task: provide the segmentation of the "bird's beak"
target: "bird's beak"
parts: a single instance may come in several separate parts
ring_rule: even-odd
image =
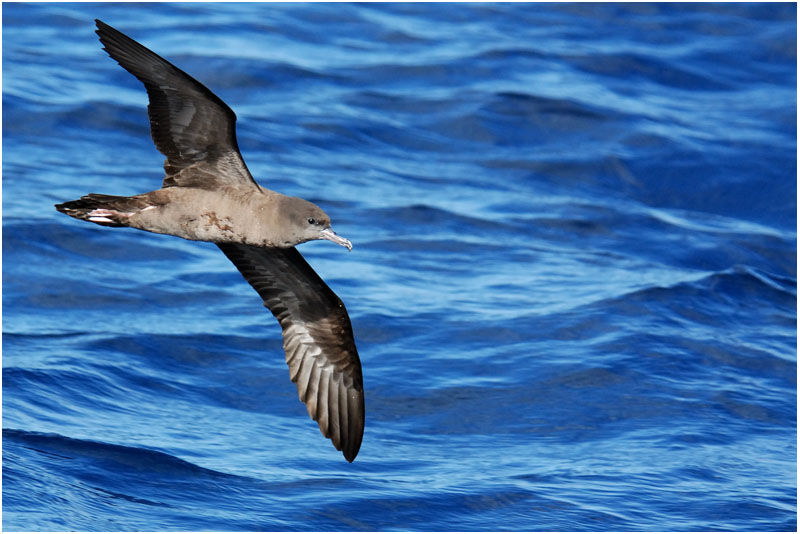
[[[330,228],[327,228],[319,232],[319,238],[331,241],[342,246],[346,247],[348,251],[352,250],[352,245],[349,240],[338,235]]]

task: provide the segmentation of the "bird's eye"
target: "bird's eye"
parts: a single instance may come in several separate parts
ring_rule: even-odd
[[[307,220],[307,222],[311,225],[312,225],[316,224],[316,220],[312,217],[309,217]]]

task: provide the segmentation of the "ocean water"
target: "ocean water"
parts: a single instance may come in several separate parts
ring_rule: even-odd
[[[734,530],[793,531],[797,528],[796,487],[796,5],[773,4],[7,4],[2,5],[3,160],[2,525],[5,530],[574,530]],[[95,17],[119,28],[202,81],[237,111],[239,144],[252,173],[266,187],[315,201],[332,216],[335,230],[355,243],[352,253],[323,241],[298,248],[348,306],[364,370],[367,422],[361,454],[349,465],[309,419],[288,376],[277,323],[229,261],[211,244],[83,223],[57,213],[52,205],[91,192],[130,195],[159,187],[162,158],[150,142],[143,87],[103,52],[93,31]]]

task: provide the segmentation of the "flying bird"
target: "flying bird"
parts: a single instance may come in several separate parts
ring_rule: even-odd
[[[235,131],[236,115],[224,102],[201,83],[139,43],[101,21],[95,19],[98,37],[109,55],[144,84],[149,98],[148,113],[152,138],[156,147],[165,157],[162,188],[128,197],[92,193],[54,207],[69,216],[104,226],[132,228],[216,244],[252,286],[281,325],[286,361],[300,398],[322,432],[350,463],[355,459],[362,441],[365,416],[362,372],[350,320],[343,303],[298,252],[294,245],[322,238],[351,249],[351,242],[332,231],[330,217],[313,203],[263,188],[253,179],[239,151]]]

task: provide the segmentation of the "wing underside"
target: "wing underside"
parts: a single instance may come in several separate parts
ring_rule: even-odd
[[[351,323],[343,303],[312,269],[296,249],[265,248],[238,244],[217,244],[258,293],[282,327],[285,354],[292,381],[296,384],[299,397],[305,404],[309,414],[319,425],[320,430],[350,462],[355,458],[360,447],[364,426],[364,399],[361,366],[353,338]]]

